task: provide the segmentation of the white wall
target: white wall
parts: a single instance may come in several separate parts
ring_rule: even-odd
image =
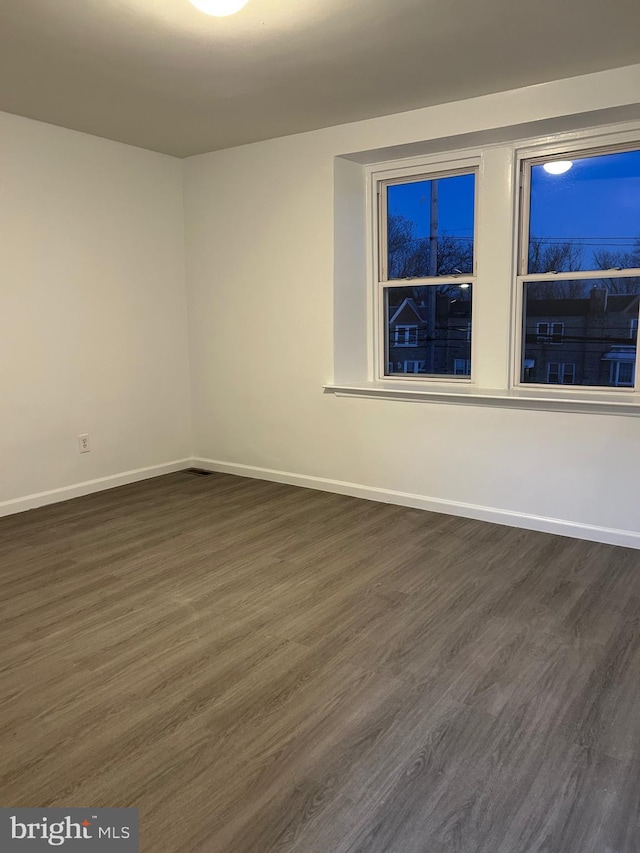
[[[182,163],[178,160],[10,115],[0,113],[0,513],[31,506],[27,496],[184,458],[191,455],[191,435],[183,238]],[[92,452],[80,456],[76,436],[89,432]]]
[[[158,471],[193,454],[213,467],[562,531],[601,539],[640,545],[640,516],[633,465],[640,426],[638,418],[344,398],[323,394],[322,385],[334,377],[334,331],[348,341],[343,322],[334,327],[334,226],[363,212],[357,197],[335,206],[334,181],[358,182],[344,155],[368,162],[390,147],[394,157],[466,144],[471,138],[508,139],[513,132],[556,131],[640,115],[640,66],[622,69],[261,143],[181,161],[1,113],[0,119],[0,514],[124,480],[132,470]],[[362,276],[363,263],[347,253],[335,258],[344,276]],[[353,374],[362,373],[365,326],[353,334],[361,355]],[[90,433],[92,453],[78,454],[77,434]],[[345,306],[353,305],[352,295],[341,291]]]
[[[568,531],[593,538],[640,545],[640,515],[633,466],[640,428],[637,418],[343,398],[323,394],[322,384],[332,380],[334,363],[334,165],[336,156],[397,146],[396,155],[429,141],[494,132],[496,140],[505,128],[568,129],[639,114],[640,66],[628,68],[265,142],[193,158],[186,162],[185,185],[186,238],[195,451],[210,467],[299,482],[356,492],[356,486],[371,487],[380,497],[550,529],[564,529],[554,522],[569,522]]]

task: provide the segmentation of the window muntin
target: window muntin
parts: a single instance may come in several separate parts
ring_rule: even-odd
[[[474,272],[476,169],[468,168],[458,171],[408,175],[378,182],[379,213],[378,272],[379,312],[381,333],[378,344],[382,377],[402,375],[430,379],[452,378],[456,381],[469,381],[471,376],[472,300]],[[458,365],[462,358],[464,370]]]
[[[596,388],[634,388],[635,375],[638,305],[640,298],[640,167],[640,150],[598,150],[522,161],[521,234],[517,301],[520,307],[520,333],[517,383],[546,385],[565,384]],[[573,373],[562,373],[565,364],[574,364]],[[617,362],[633,365],[618,369]]]

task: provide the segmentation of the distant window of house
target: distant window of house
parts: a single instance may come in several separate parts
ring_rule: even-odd
[[[379,319],[377,343],[381,378],[402,374],[414,374],[424,380],[450,378],[469,380],[471,371],[456,373],[453,367],[456,359],[471,362],[472,298],[475,276],[475,224],[476,166],[465,161],[465,165],[454,170],[416,171],[401,169],[397,173],[383,173],[376,180],[379,201],[378,210],[377,280]],[[405,358],[407,347],[413,350],[411,359]]]
[[[610,384],[614,386],[627,387],[634,385],[635,365],[632,361],[611,361],[610,374]]]
[[[567,363],[549,362],[547,366],[547,382],[550,384],[573,384],[575,380],[575,364],[571,363]]]
[[[396,325],[393,329],[394,346],[399,347],[416,346],[418,341],[418,325]]]
[[[542,322],[537,324],[537,342],[540,343],[561,344],[562,342],[564,331],[564,323],[560,322]]]
[[[470,374],[471,366],[471,359],[454,359],[454,375],[464,375],[468,376]]]
[[[424,361],[416,360],[405,360],[403,364],[403,373],[411,373],[413,374],[418,373],[424,370],[425,365]]]
[[[534,384],[568,384],[591,387],[634,387],[635,376],[637,327],[640,296],[640,218],[637,205],[628,202],[637,196],[640,186],[640,150],[596,150],[531,157],[522,161],[522,188],[521,229],[518,276],[518,301],[521,307],[519,351],[519,382]]]

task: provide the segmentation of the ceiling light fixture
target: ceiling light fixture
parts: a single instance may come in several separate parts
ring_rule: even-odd
[[[211,16],[228,16],[234,14],[242,9],[247,4],[248,0],[189,0],[192,5],[204,13]]]
[[[565,173],[571,169],[573,165],[573,161],[563,160],[561,161],[554,161],[543,164],[543,167],[546,172],[551,175],[560,175]]]

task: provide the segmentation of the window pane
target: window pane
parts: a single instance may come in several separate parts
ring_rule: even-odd
[[[387,375],[410,374],[445,375],[469,377],[471,368],[471,331],[472,289],[471,284],[463,284],[389,288],[385,288],[386,352]]]
[[[475,176],[473,173],[429,180],[396,184],[387,187],[387,229],[388,279],[397,279],[473,273]]]
[[[640,267],[640,150],[600,155],[564,161],[572,165],[561,174],[550,173],[547,169],[554,169],[558,161],[531,166],[531,179],[528,272],[534,273]]]
[[[636,357],[637,321],[640,296],[640,277],[626,277],[614,279],[595,279],[578,281],[528,282],[524,284],[524,337],[521,381],[527,383],[558,384],[573,384],[585,386],[628,386],[633,384]]]

